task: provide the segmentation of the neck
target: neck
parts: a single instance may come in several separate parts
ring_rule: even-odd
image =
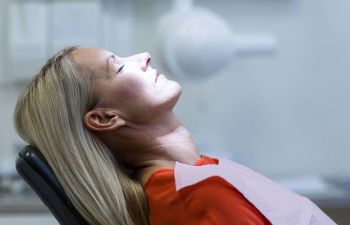
[[[158,118],[151,123],[140,125],[129,123],[124,127],[119,130],[117,135],[113,138],[112,151],[125,162],[128,167],[134,170],[135,174],[142,179],[146,179],[148,174],[156,169],[167,168],[173,168],[176,161],[187,164],[193,164],[201,157],[190,134],[175,116],[172,112],[170,113]]]

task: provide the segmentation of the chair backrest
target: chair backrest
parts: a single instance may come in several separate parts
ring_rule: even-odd
[[[32,146],[28,145],[21,150],[16,160],[16,167],[17,171],[28,184],[33,188],[36,193],[44,203],[50,210],[57,220],[61,225],[89,225],[78,212],[72,204],[64,191],[57,178],[48,164],[40,152]]]

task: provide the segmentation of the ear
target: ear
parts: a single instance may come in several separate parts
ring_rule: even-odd
[[[117,111],[110,109],[95,109],[85,113],[83,121],[85,126],[90,130],[94,132],[103,132],[115,130],[119,128],[120,127],[125,125],[125,121],[121,118],[118,116]]]

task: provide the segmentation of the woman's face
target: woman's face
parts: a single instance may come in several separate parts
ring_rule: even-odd
[[[86,49],[82,48],[75,51],[72,55],[73,59],[80,64],[87,66],[95,72],[93,84],[94,84],[94,90],[98,97],[98,101],[96,107],[107,108],[114,108],[127,120],[135,122],[145,122],[163,111],[172,110],[178,99],[181,93],[181,87],[177,82],[169,80],[162,74],[151,67],[151,57],[149,53],[143,53],[134,55],[127,57],[120,57],[108,51],[100,49]]]

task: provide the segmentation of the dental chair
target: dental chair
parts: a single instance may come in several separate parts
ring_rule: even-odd
[[[32,188],[44,203],[49,209],[54,216],[61,225],[89,225],[78,212],[69,199],[64,191],[57,178],[48,164],[40,152],[36,149],[29,145],[21,150],[16,160],[16,167],[17,171],[21,176]]]

